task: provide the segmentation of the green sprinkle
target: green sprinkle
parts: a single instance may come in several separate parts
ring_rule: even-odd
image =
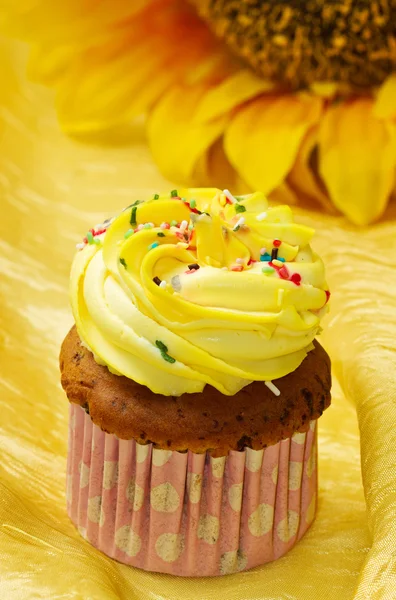
[[[240,226],[238,225],[234,227],[233,230],[235,232],[237,232],[240,228]]]
[[[86,236],[87,240],[89,244],[93,244],[94,242],[94,237],[92,233],[92,232],[89,231]]]
[[[127,268],[127,264],[124,258],[121,258],[119,259],[121,264],[123,265],[126,270]]]
[[[240,204],[236,204],[235,207],[236,214],[237,213],[242,213],[246,211],[246,207],[244,205]]]
[[[172,364],[176,362],[175,358],[171,357],[171,356],[164,352],[161,352],[161,355],[164,360]]]
[[[144,225],[144,229],[151,229],[152,227],[151,223],[145,223]]]
[[[159,237],[165,237],[165,234],[162,232],[158,232],[157,235]]]
[[[177,197],[178,195],[178,193],[176,189],[174,191],[173,189],[170,193],[171,197]]]
[[[172,220],[170,223],[170,226],[175,226],[177,225],[177,221],[176,220]]]
[[[134,226],[137,224],[136,217],[137,209],[137,205],[133,206],[132,208],[130,220],[130,225]]]
[[[134,234],[134,230],[133,229],[129,229],[124,235],[124,239],[128,239],[130,237]]]
[[[166,345],[161,341],[157,339],[155,343],[157,347],[161,352],[167,353],[168,349]]]
[[[188,228],[191,232],[194,228],[194,224],[192,223],[191,222]]]
[[[101,239],[100,241],[99,237],[95,237],[94,239],[94,243],[97,245],[100,245],[101,243]]]
[[[263,267],[262,270],[263,273],[267,274],[271,274],[275,271],[274,270],[272,267]]]
[[[155,199],[153,200],[158,200],[159,198],[159,194],[154,194],[153,198]]]
[[[196,208],[196,200],[192,199],[190,202],[190,208]]]

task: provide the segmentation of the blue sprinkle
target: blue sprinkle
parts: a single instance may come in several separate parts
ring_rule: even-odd
[[[148,246],[149,251],[150,250],[155,248],[159,246],[159,243],[158,242],[154,242]]]
[[[276,259],[284,263],[285,262],[285,258],[279,257]]]
[[[263,262],[270,262],[271,260],[271,256],[270,254],[266,252],[264,255],[260,255],[260,261]]]

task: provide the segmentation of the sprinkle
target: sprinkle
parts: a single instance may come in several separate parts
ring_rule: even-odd
[[[166,222],[162,222],[164,223],[161,223],[160,228],[163,229],[170,229],[170,224]]]
[[[326,298],[326,304],[329,301],[331,294],[329,290],[325,290]]]
[[[178,193],[176,189],[174,191],[173,189],[170,193],[171,197],[178,197]]]
[[[158,200],[159,198],[159,194],[154,194],[153,198],[154,200]]]
[[[249,266],[254,263],[257,262],[256,260],[251,257],[248,262],[247,265],[248,263],[248,267]]]
[[[144,229],[144,224],[139,224],[137,228],[137,231],[140,231]]]
[[[137,205],[133,206],[131,212],[130,223],[132,226],[137,224],[136,217],[137,209]]]
[[[159,277],[157,276],[153,278],[153,282],[157,285],[159,286],[161,283],[161,281]]]
[[[170,226],[174,226],[173,227],[177,226],[177,222],[176,220],[172,220],[170,223]]]
[[[94,242],[96,245],[100,245],[101,244],[101,240],[98,238],[94,238]]]
[[[281,261],[277,259],[273,259],[272,262],[274,265],[280,268],[283,266],[283,261]]]
[[[233,230],[235,232],[239,230],[241,226],[243,226],[245,223],[245,219],[244,217],[240,217],[234,227]]]
[[[289,279],[289,273],[286,267],[283,265],[279,270],[278,272],[279,276],[283,279]]]
[[[264,248],[264,247],[260,249],[260,255],[265,255],[267,251],[266,248]]]
[[[163,353],[162,351],[161,355],[164,360],[172,364],[176,362],[176,360],[172,357],[166,353]]]
[[[278,293],[278,297],[277,302],[278,306],[281,306],[283,301],[284,291],[283,289],[279,289]]]
[[[191,209],[197,208],[196,207],[196,201],[195,199],[191,199],[189,204]]]
[[[188,265],[188,268],[191,270],[198,270],[200,267],[200,265],[196,263],[195,263]]]
[[[221,270],[226,271],[228,271],[228,267],[225,266],[221,268]]]
[[[181,288],[180,276],[178,275],[174,276],[173,276],[171,280],[171,284],[173,288],[176,292],[178,292],[182,289]]]
[[[278,250],[277,248],[273,248],[271,254],[271,260],[277,259],[278,255]]]
[[[159,237],[165,237],[165,234],[162,232],[158,232],[157,235]]]
[[[159,287],[162,289],[166,289],[167,285],[167,282],[163,280],[163,281],[160,282]]]
[[[273,240],[273,245],[278,248],[281,244],[282,243],[281,240],[277,239]]]
[[[243,265],[237,265],[232,267],[231,266],[231,271],[234,271],[239,272],[243,271]]]
[[[183,248],[185,249],[188,248],[188,243],[182,242],[178,242],[176,245],[176,247]]]
[[[242,213],[246,211],[246,207],[244,205],[240,204],[236,204],[235,207],[236,214],[237,213]]]
[[[236,263],[240,264],[244,264],[244,259],[242,258],[236,258]]]
[[[234,197],[228,189],[224,189],[223,192],[223,193],[230,202],[234,204],[237,202],[236,198]]]
[[[281,257],[280,258],[278,255],[277,260],[282,262],[283,263],[285,262],[285,258]]]
[[[94,242],[94,240],[93,235],[91,231],[89,231],[86,236],[87,240],[87,241],[89,244],[93,244]]]
[[[185,220],[183,220],[180,225],[180,229],[183,233],[185,230],[188,226],[188,222]]]
[[[279,389],[271,382],[273,381],[264,381],[265,384],[275,396],[279,396],[281,393]]]
[[[260,214],[256,216],[256,220],[261,221],[262,221],[267,218],[267,213],[265,212],[264,212],[260,213]]]
[[[133,229],[129,229],[124,235],[124,238],[127,239],[133,235],[134,234],[134,230]]]
[[[222,207],[224,207],[226,205],[227,201],[226,196],[224,194],[220,194],[219,202]]]
[[[85,247],[85,244],[83,243],[79,243],[77,244],[76,245],[76,249],[81,250]]]
[[[271,256],[266,252],[266,253],[263,254],[265,255],[260,255],[260,261],[263,262],[269,262],[271,260]]]
[[[194,224],[192,223],[190,223],[188,227],[189,231],[192,231],[194,228]]]
[[[149,251],[150,250],[155,248],[159,246],[159,243],[158,242],[154,242],[148,246]]]
[[[271,267],[267,266],[262,268],[262,272],[265,274],[271,274],[275,272],[275,271],[276,270]]]
[[[161,341],[157,339],[155,343],[157,347],[160,350],[162,358],[168,362],[172,363],[176,362],[175,359],[167,354],[168,350],[167,346]]]
[[[127,264],[124,258],[120,258],[119,260],[122,265],[123,265],[126,270],[127,268]]]
[[[151,223],[145,223],[143,228],[146,229],[151,229],[153,226],[153,224]]]
[[[293,273],[290,278],[290,280],[298,286],[301,284],[301,275],[298,273]]]

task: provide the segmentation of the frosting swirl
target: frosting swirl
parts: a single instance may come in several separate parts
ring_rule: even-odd
[[[235,198],[228,192],[215,189],[187,189],[135,203],[110,222],[90,231],[73,263],[70,288],[72,308],[80,338],[92,351],[99,362],[106,364],[111,371],[132,379],[163,395],[175,395],[202,391],[206,383],[231,396],[253,380],[268,381],[282,377],[296,369],[310,350],[329,296],[322,261],[311,249],[309,243],[314,233],[312,229],[294,222],[290,208],[286,206],[269,207],[264,195],[258,192]]]

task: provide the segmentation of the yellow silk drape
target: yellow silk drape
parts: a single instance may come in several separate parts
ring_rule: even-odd
[[[74,247],[89,226],[130,203],[131,199],[175,187],[160,176],[146,148],[142,131],[137,127],[131,140],[115,147],[109,139],[83,145],[60,134],[50,92],[25,81],[23,48],[4,41],[0,45],[0,503],[0,599],[9,600],[31,599],[154,600],[257,600],[276,599],[303,600],[396,599],[396,214],[392,205],[383,221],[370,229],[358,230],[340,218],[299,210],[299,219],[317,229],[315,247],[325,260],[332,297],[331,313],[324,324],[323,342],[331,354],[334,370],[333,404],[320,421],[320,494],[317,520],[302,542],[283,559],[253,571],[218,579],[186,580],[142,572],[108,559],[78,536],[65,511],[65,480],[67,425],[67,401],[59,386],[57,359],[59,344],[72,322],[67,296],[68,274]]]

